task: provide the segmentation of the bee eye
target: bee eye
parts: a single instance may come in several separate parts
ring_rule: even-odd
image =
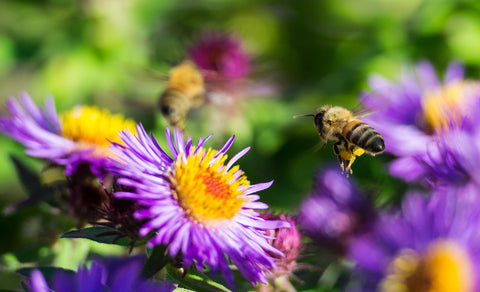
[[[175,111],[176,110],[172,107],[168,106],[162,106],[161,109],[162,114],[165,115],[170,115],[174,113]]]

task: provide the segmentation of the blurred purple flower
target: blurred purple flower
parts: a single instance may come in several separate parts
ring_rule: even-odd
[[[201,37],[189,50],[189,56],[205,74],[206,81],[221,81],[245,78],[250,72],[251,67],[249,54],[246,52],[240,39],[231,35],[214,32],[204,33]]]
[[[242,109],[246,107],[241,103],[250,98],[262,98],[278,96],[279,88],[275,75],[272,71],[266,76],[259,72],[259,68],[263,67],[253,61],[253,57],[245,50],[243,40],[239,37],[231,34],[214,31],[210,31],[202,34],[189,50],[187,57],[196,64],[202,73],[205,81],[206,97],[205,111],[210,112],[204,122],[214,133],[231,133],[240,127],[244,127],[247,122]],[[251,78],[255,74],[255,79]]]
[[[101,261],[97,260],[93,261],[90,268],[80,267],[76,273],[59,270],[53,274],[51,286],[49,287],[45,279],[39,270],[34,270],[31,275],[30,279],[24,283],[26,290],[30,292],[94,292],[107,291],[116,292],[131,291],[160,292],[173,291],[175,287],[171,284],[161,283],[156,283],[142,278],[140,275],[141,270],[145,262],[145,258],[140,256],[123,259],[105,259]]]
[[[30,280],[22,284],[24,284],[25,285],[26,291],[35,292],[47,292],[51,291],[49,288],[47,283],[42,273],[38,270],[33,270],[32,274],[31,272]]]
[[[360,236],[351,242],[350,249],[350,256],[355,262],[358,275],[362,281],[363,287],[360,291],[391,291],[395,288],[400,287],[405,291],[478,291],[480,282],[479,274],[480,246],[479,228],[480,218],[478,198],[474,200],[461,196],[454,188],[438,190],[428,199],[423,198],[420,194],[415,193],[407,196],[404,201],[401,214],[383,214],[370,233]]]
[[[175,128],[172,139],[169,127],[165,132],[172,158],[158,146],[157,141],[146,133],[142,125],[137,126],[138,138],[129,132],[121,132],[121,138],[126,146],[117,144],[112,148],[124,163],[111,170],[120,177],[118,183],[133,189],[130,191],[116,192],[117,197],[137,201],[142,209],[134,213],[136,219],[146,219],[147,223],[140,229],[140,236],[146,236],[152,232],[155,233],[146,245],[150,246],[166,244],[172,258],[180,254],[186,268],[193,264],[202,271],[207,264],[213,272],[221,270],[230,286],[234,284],[227,257],[236,265],[241,273],[253,284],[257,282],[266,283],[266,272],[275,267],[273,255],[282,256],[282,253],[269,244],[265,233],[267,229],[289,227],[288,222],[278,221],[268,221],[261,218],[255,209],[266,209],[267,205],[258,201],[260,197],[254,193],[269,188],[272,182],[251,185],[241,170],[233,164],[248,151],[250,146],[235,155],[225,164],[227,157],[226,152],[233,143],[234,137],[230,138],[220,150],[205,149],[204,144],[210,137],[200,138],[198,144],[194,145],[190,136],[185,140],[181,132]]]
[[[480,174],[478,166],[480,163],[480,130],[477,122],[477,118],[480,114],[480,99],[472,107],[471,114],[463,119],[460,127],[453,127],[447,132],[438,135],[438,139],[436,143],[429,148],[427,155],[418,158],[418,161],[422,163],[426,170],[426,179],[434,185],[446,186],[451,185],[461,189],[465,192],[476,192],[480,187]]]
[[[352,236],[367,230],[375,218],[375,214],[373,209],[366,197],[355,188],[346,177],[339,172],[337,167],[330,167],[318,174],[310,197],[306,198],[301,205],[298,216],[298,222],[305,234],[314,240],[316,244],[340,254],[343,254]]]
[[[438,79],[433,68],[430,63],[424,62],[418,65],[414,72],[403,74],[399,82],[395,83],[390,82],[379,76],[370,77],[369,84],[373,92],[361,94],[361,102],[372,114],[363,119],[380,132],[384,138],[387,151],[398,157],[390,166],[391,173],[408,181],[415,181],[421,179],[425,174],[426,170],[418,160],[426,156],[431,146],[435,143],[437,134],[443,134],[453,127],[458,127],[464,118],[469,115],[472,103],[480,98],[480,86],[478,82],[470,81],[464,79],[463,67],[453,62],[448,68],[443,82]]]
[[[111,141],[118,141],[118,132],[127,128],[134,130],[135,123],[117,115],[112,115],[106,111],[101,111],[93,107],[77,107],[70,111],[59,116],[56,110],[53,98],[46,99],[44,108],[40,108],[35,104],[27,93],[21,93],[19,97],[21,104],[13,97],[8,99],[7,106],[10,116],[0,116],[0,130],[25,146],[28,155],[44,159],[66,167],[65,174],[72,175],[81,164],[86,163],[90,166],[92,172],[99,177],[103,176],[105,167],[112,155],[108,147]]]

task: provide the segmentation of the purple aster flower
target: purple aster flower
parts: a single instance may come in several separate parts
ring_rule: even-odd
[[[189,56],[197,65],[200,69],[206,72],[205,77],[206,81],[215,81],[239,79],[246,77],[249,73],[251,68],[250,61],[250,57],[245,50],[241,41],[238,37],[234,37],[226,34],[213,32],[209,33],[205,33],[192,47],[189,51]]]
[[[468,193],[475,192],[479,189],[480,183],[480,174],[478,168],[480,161],[480,132],[476,120],[480,113],[480,99],[472,107],[471,114],[463,119],[461,125],[457,127],[452,126],[450,130],[444,133],[440,133],[437,138],[437,143],[430,146],[427,155],[418,157],[418,161],[422,163],[426,170],[426,179],[434,185],[452,185],[457,187]]]
[[[363,283],[362,291],[392,291],[399,287],[404,291],[478,291],[480,282],[479,274],[480,246],[479,227],[480,219],[478,198],[474,200],[462,196],[454,189],[437,190],[428,200],[417,193],[408,195],[404,201],[401,213],[395,214],[384,214],[374,226],[372,232],[359,237],[350,244],[350,255],[356,264],[357,271]]]
[[[134,213],[136,219],[147,219],[147,223],[140,229],[140,236],[155,233],[146,246],[168,245],[169,254],[173,257],[180,253],[185,267],[193,265],[202,270],[207,264],[214,273],[219,270],[223,273],[229,284],[233,286],[233,280],[226,256],[236,265],[241,273],[253,284],[257,282],[266,283],[266,272],[275,266],[275,258],[271,256],[283,254],[268,243],[265,230],[290,226],[287,222],[263,220],[255,210],[268,208],[266,204],[258,201],[260,196],[254,194],[269,187],[273,182],[251,185],[241,170],[233,164],[248,151],[249,147],[234,155],[227,164],[227,151],[233,143],[234,137],[230,138],[220,150],[205,149],[204,145],[210,136],[205,139],[201,138],[195,146],[190,137],[185,141],[181,132],[175,128],[172,139],[169,127],[165,132],[171,156],[159,147],[155,139],[147,134],[142,125],[137,125],[138,138],[127,130],[119,135],[125,145],[116,144],[112,148],[123,163],[111,171],[119,176],[118,182],[134,190],[117,192],[115,196],[137,201],[142,209]]]
[[[102,177],[104,173],[104,168],[114,155],[109,149],[110,141],[119,142],[118,135],[119,130],[130,129],[134,131],[135,123],[120,116],[88,106],[80,106],[59,116],[52,98],[46,99],[44,108],[39,108],[32,100],[27,93],[21,93],[19,97],[20,103],[12,97],[6,102],[10,116],[0,116],[0,130],[25,146],[28,155],[44,159],[66,167],[65,174],[72,175],[81,164],[87,163],[95,175]]]
[[[366,109],[374,113],[363,119],[380,132],[384,138],[386,147],[385,151],[393,154],[398,157],[390,166],[391,173],[408,181],[414,181],[423,177],[426,171],[422,164],[418,162],[418,157],[427,155],[429,148],[435,141],[438,133],[444,133],[450,129],[452,124],[458,126],[464,118],[470,114],[471,106],[480,96],[480,86],[478,82],[464,80],[463,68],[457,64],[451,64],[448,68],[443,82],[438,79],[432,66],[426,62],[418,64],[414,72],[403,74],[397,83],[390,82],[379,76],[373,76],[369,81],[372,92],[361,94],[361,100]]]
[[[297,220],[303,231],[319,245],[337,253],[343,254],[352,236],[367,230],[375,217],[374,211],[366,197],[356,189],[346,177],[335,167],[330,167],[318,174],[311,195],[303,201],[300,208]]]
[[[30,279],[24,283],[26,290],[30,292],[98,292],[107,290],[112,292],[129,291],[164,292],[174,290],[174,285],[163,283],[155,283],[142,278],[140,275],[141,270],[145,261],[144,257],[138,256],[125,259],[105,259],[101,261],[97,260],[93,262],[90,268],[80,267],[77,273],[69,272],[60,270],[54,273],[52,279],[50,287],[42,274],[39,270],[34,270],[31,275]]]

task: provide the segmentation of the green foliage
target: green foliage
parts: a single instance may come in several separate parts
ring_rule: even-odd
[[[273,186],[262,193],[262,199],[274,209],[294,213],[302,200],[310,192],[316,171],[326,165],[337,163],[330,144],[316,150],[319,140],[311,118],[293,119],[294,115],[314,112],[322,104],[333,104],[353,108],[358,104],[358,93],[367,89],[368,76],[374,73],[397,79],[403,66],[427,59],[440,69],[453,59],[465,63],[468,76],[478,76],[480,72],[480,5],[475,1],[434,0],[302,1],[230,1],[226,0],[172,1],[141,0],[125,1],[90,0],[86,1],[62,0],[29,1],[5,0],[0,2],[0,107],[3,115],[5,99],[25,90],[40,104],[48,93],[54,96],[59,111],[67,110],[77,104],[94,104],[114,112],[120,112],[141,122],[163,142],[161,135],[166,124],[156,109],[158,98],[165,86],[165,77],[169,68],[182,60],[188,48],[201,32],[213,30],[234,33],[243,39],[255,62],[255,76],[272,80],[279,86],[274,96],[245,98],[238,103],[235,114],[225,114],[215,121],[210,118],[220,109],[205,107],[194,110],[188,122],[188,133],[196,139],[214,132],[213,148],[234,133],[237,137],[232,153],[249,146],[253,149],[238,162],[253,183],[274,179]],[[0,231],[2,235],[1,251],[10,253],[20,262],[15,267],[29,263],[53,264],[58,255],[54,249],[42,254],[42,248],[58,245],[59,233],[64,238],[86,238],[100,243],[125,246],[131,243],[106,228],[95,227],[71,231],[75,224],[58,213],[57,209],[40,204],[12,214],[17,209],[43,200],[52,191],[44,186],[39,177],[39,162],[34,160],[35,170],[22,162],[22,147],[1,136],[0,159],[2,180],[0,184]],[[386,155],[374,158],[365,156],[359,157],[353,167],[353,179],[380,206],[397,203],[407,186],[386,174],[386,166],[391,158]],[[192,277],[183,279],[171,269],[169,276],[185,283],[186,288],[200,291],[203,285],[210,285]],[[336,279],[330,277],[325,286],[335,292]],[[0,272],[15,269],[1,264]],[[24,197],[23,203],[10,205]],[[0,290],[10,288],[0,283]],[[214,288],[226,292],[224,286]]]
[[[67,232],[61,235],[61,238],[83,238],[92,240],[96,242],[108,244],[114,244],[124,246],[128,246],[131,242],[121,234],[115,229],[107,227],[91,227],[83,229],[74,230]]]

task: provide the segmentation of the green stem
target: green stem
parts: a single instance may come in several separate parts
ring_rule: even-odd
[[[203,278],[195,274],[189,273],[184,277],[180,274],[178,270],[171,266],[167,266],[166,268],[168,276],[172,278],[176,281],[181,285],[189,289],[200,292],[204,291],[205,292],[231,292],[231,290],[220,284],[208,279]]]

